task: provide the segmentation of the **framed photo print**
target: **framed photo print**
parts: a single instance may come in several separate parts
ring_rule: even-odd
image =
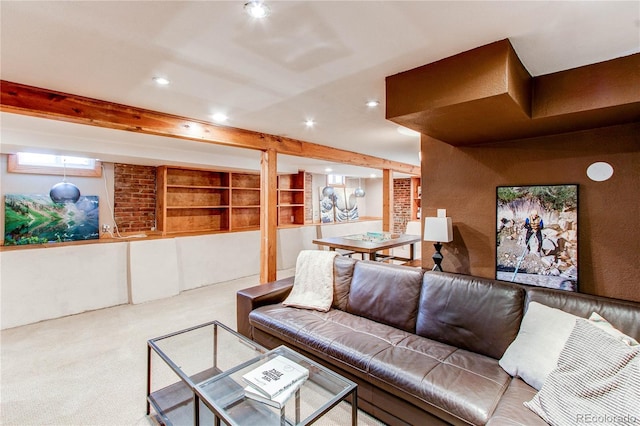
[[[496,225],[496,278],[500,280],[572,291],[578,291],[578,186],[573,184],[565,185],[521,186],[497,186]]]
[[[98,196],[83,196],[75,203],[58,204],[53,202],[49,194],[5,194],[5,230],[4,245],[17,245],[38,244],[97,239],[99,238],[99,201]]]

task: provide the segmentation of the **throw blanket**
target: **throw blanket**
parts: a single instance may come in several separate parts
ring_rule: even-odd
[[[293,287],[291,292],[287,298],[282,303],[286,306],[290,306],[308,309],[313,309],[325,312],[330,309],[333,301],[333,285],[334,281],[333,264],[334,259],[337,254],[335,251],[311,250],[304,250],[299,253],[296,264],[296,268]]]

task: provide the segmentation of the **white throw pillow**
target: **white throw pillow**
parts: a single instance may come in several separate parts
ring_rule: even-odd
[[[518,376],[535,389],[540,390],[547,376],[556,366],[560,353],[573,329],[576,321],[579,317],[557,309],[535,302],[530,302],[521,324],[517,337],[509,346],[498,363],[510,376]]]
[[[614,336],[590,322],[579,318],[559,357],[557,368],[550,373],[544,385],[531,401],[523,403],[550,424],[560,426],[571,424],[636,424],[640,419],[640,346],[629,346]]]

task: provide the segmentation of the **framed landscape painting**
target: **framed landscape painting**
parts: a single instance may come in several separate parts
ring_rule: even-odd
[[[13,245],[40,244],[46,243],[95,239],[99,239],[99,207],[98,196],[83,196],[75,203],[58,204],[53,202],[49,195],[27,194],[6,194],[5,199],[5,232],[4,245]]]
[[[496,265],[496,278],[500,280],[572,291],[578,291],[578,186],[571,184],[565,185],[521,186],[497,186],[497,196]]]

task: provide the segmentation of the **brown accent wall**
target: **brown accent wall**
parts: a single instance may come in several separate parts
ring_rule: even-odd
[[[640,301],[640,195],[640,121],[635,123],[564,134],[490,144],[474,147],[455,147],[425,135],[422,136],[422,175],[423,189],[422,206],[423,216],[435,216],[437,208],[446,208],[454,223],[454,242],[444,245],[444,270],[493,278],[495,274],[496,226],[496,187],[507,185],[579,184],[579,228],[578,232],[579,256],[579,292],[636,301]],[[598,161],[606,161],[614,167],[613,177],[605,182],[593,182],[586,175],[587,166]],[[423,255],[423,266],[431,267],[431,258]]]
[[[115,163],[114,168],[114,214],[116,223],[120,232],[133,232],[148,231],[155,227],[156,191],[156,167],[142,166]]]

